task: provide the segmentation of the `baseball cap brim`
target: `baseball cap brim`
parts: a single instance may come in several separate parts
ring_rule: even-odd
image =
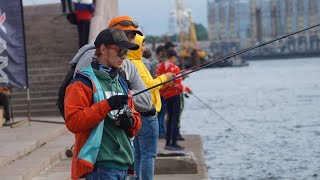
[[[139,45],[136,44],[128,41],[124,41],[120,42],[117,42],[114,44],[120,48],[125,48],[131,50],[135,50],[139,49]]]
[[[168,49],[172,47],[176,47],[178,45],[171,42],[167,42],[164,46],[165,49]]]
[[[117,24],[111,27],[122,29],[124,31],[133,31],[142,36],[143,36],[142,32],[138,30],[138,29],[133,26],[123,26],[119,24]]]
[[[130,27],[129,29],[131,30],[127,30],[123,29],[126,33],[130,32],[134,32],[140,35],[141,36],[143,36],[142,32],[141,32],[138,30],[132,30]]]

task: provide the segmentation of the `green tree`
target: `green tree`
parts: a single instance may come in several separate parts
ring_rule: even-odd
[[[152,39],[156,39],[155,40],[156,43],[160,43],[162,40],[162,36],[146,36],[145,39],[146,43],[152,43]]]
[[[178,41],[178,37],[177,34],[176,34],[169,36],[169,40],[172,42],[177,42]]]
[[[197,36],[198,41],[208,40],[208,33],[205,27],[200,23],[194,23],[195,28]],[[165,35],[163,36],[146,36],[146,42],[148,43],[152,43],[152,39],[155,39],[156,43],[163,43],[163,38]],[[168,40],[172,42],[176,42],[179,41],[178,35],[177,34],[173,34],[175,35],[168,36]]]
[[[198,23],[194,23],[195,28],[197,36],[198,41],[208,40],[208,33],[206,29],[202,24]]]

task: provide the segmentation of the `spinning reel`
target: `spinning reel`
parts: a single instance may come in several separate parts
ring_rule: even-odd
[[[115,116],[115,125],[119,128],[126,130],[131,127],[134,123],[133,114],[131,108],[127,105],[125,105],[123,109],[119,110],[117,114]]]

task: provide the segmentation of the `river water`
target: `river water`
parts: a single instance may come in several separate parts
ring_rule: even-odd
[[[205,69],[194,73],[183,82],[191,87],[195,95],[185,100],[185,107],[182,117],[181,128],[182,134],[200,134],[204,143],[205,155],[209,179],[222,179],[226,180],[249,179],[257,180],[262,179],[320,179],[320,58],[310,58],[306,59],[275,60],[263,61],[250,61],[250,66],[235,68],[217,68]]]

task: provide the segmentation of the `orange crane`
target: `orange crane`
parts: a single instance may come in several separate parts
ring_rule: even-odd
[[[198,47],[198,43],[197,36],[194,24],[192,18],[191,12],[190,10],[186,10],[183,5],[183,0],[176,0],[176,9],[174,15],[175,13],[176,19],[176,24],[178,36],[179,37],[180,47],[179,56],[183,58],[190,58],[191,56],[192,51],[196,50],[198,55],[200,58],[204,58],[206,54],[205,52]]]

